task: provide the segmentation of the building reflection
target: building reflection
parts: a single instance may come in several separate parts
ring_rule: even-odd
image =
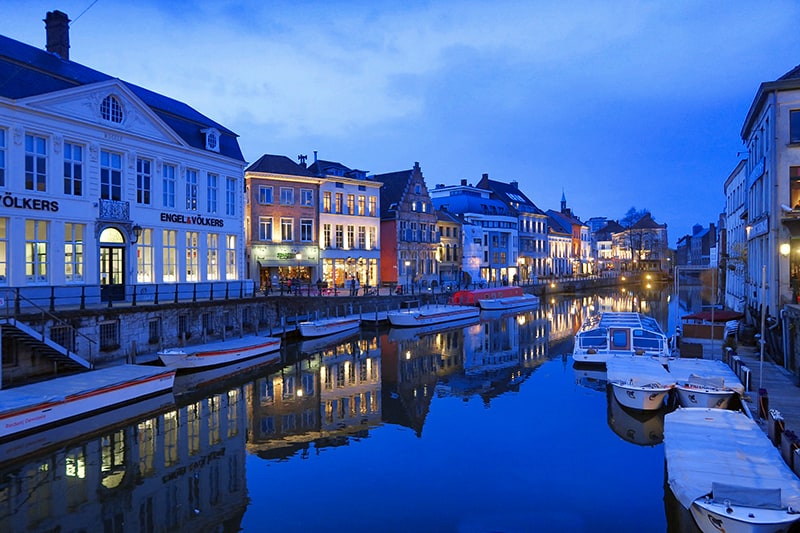
[[[517,390],[547,359],[569,352],[572,333],[589,314],[604,310],[641,310],[659,319],[668,312],[667,301],[628,292],[563,298],[517,314],[486,315],[478,323],[450,325],[436,330],[391,330],[370,333],[363,331],[324,341],[298,343],[279,365],[266,365],[213,390],[201,389],[177,400],[127,417],[132,423],[81,421],[85,429],[70,427],[71,436],[42,434],[4,444],[0,449],[0,531],[76,531],[237,530],[249,502],[245,461],[247,452],[268,460],[307,457],[326,447],[349,445],[383,423],[404,426],[420,437],[434,396],[447,396],[464,399],[478,398],[488,406],[494,398]],[[609,425],[629,441],[648,445],[657,441],[661,430],[650,420],[630,419],[615,411],[609,414]],[[588,386],[603,380],[576,369],[576,380]]]
[[[248,451],[266,459],[284,459],[297,454],[307,457],[313,444],[316,449],[347,444],[350,438],[365,436],[370,428],[381,423],[381,356],[376,335],[357,335],[328,346],[321,346],[310,353],[301,352],[295,361],[266,376],[257,379],[253,385],[254,395],[250,411],[252,421],[248,439]]]
[[[90,438],[65,443],[56,450],[12,463],[4,463],[0,469],[0,531],[106,531],[207,530],[236,531],[249,501],[246,483],[244,435],[246,427],[247,386],[238,386],[146,417],[121,427],[111,427]]]

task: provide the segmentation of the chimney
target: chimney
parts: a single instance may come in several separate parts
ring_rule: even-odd
[[[46,27],[46,50],[51,53],[55,54],[65,60],[69,60],[69,24],[70,20],[66,14],[57,10],[51,12],[47,12],[46,17],[44,20]]]
[[[461,179],[461,186],[467,186],[467,180],[465,179]]]
[[[488,173],[484,173],[483,172],[482,177],[484,180],[488,180],[489,177]]]
[[[307,158],[307,155],[306,155],[300,154],[302,155],[298,155],[298,158],[300,166],[304,169],[307,168],[306,162]]]
[[[317,163],[318,161],[318,151],[316,150],[314,150],[314,163]]]
[[[519,189],[519,185],[517,181],[511,181],[510,184],[514,189]]]

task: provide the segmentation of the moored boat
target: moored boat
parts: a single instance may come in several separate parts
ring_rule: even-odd
[[[606,312],[589,318],[582,325],[575,337],[573,353],[574,363],[604,363],[613,355],[632,355],[657,357],[664,362],[672,355],[670,342],[656,320],[651,317],[635,312]]]
[[[783,460],[779,452],[756,423],[741,412],[722,409],[692,408],[680,408],[665,416],[664,442],[669,486],[680,504],[690,511],[698,527],[705,533],[772,532],[786,532],[800,517],[800,481]]]
[[[657,359],[631,356],[615,356],[608,359],[606,363],[608,381],[611,386],[615,397],[620,404],[628,408],[644,411],[652,411],[661,408],[664,404],[665,399],[675,385],[674,379]]]
[[[301,336],[306,337],[320,337],[339,333],[356,329],[361,326],[361,319],[359,316],[348,316],[320,319],[300,322],[298,326]]]
[[[72,375],[0,391],[0,441],[57,424],[171,391],[175,375],[175,369],[130,365],[120,365]]]
[[[500,287],[457,291],[452,298],[452,303],[456,305],[474,305],[478,306],[483,310],[496,310],[513,309],[529,307],[533,307],[539,304],[539,298],[532,294],[528,294],[523,291],[522,287],[516,286],[504,286]]]
[[[413,304],[406,303],[406,308],[387,312],[387,318],[392,326],[409,327],[415,327],[442,323],[468,319],[476,319],[480,316],[480,311],[477,307],[461,305],[442,305],[434,304],[418,306],[413,306]]]
[[[201,345],[194,347],[166,349],[157,353],[158,357],[165,366],[183,370],[190,370],[228,364],[272,352],[277,352],[281,346],[281,339],[277,337],[250,336]]]
[[[675,359],[669,362],[669,370],[676,382],[676,388],[679,404],[684,407],[728,408],[731,401],[737,394],[744,395],[744,386],[730,367],[720,360],[691,359]]]

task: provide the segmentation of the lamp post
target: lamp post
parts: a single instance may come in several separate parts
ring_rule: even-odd
[[[409,260],[405,260],[404,263],[406,274],[406,281],[407,281],[406,286],[406,290],[407,292],[410,284],[409,280],[410,268],[411,263]]]

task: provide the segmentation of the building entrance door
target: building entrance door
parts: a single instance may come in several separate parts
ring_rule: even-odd
[[[101,301],[121,301],[125,299],[125,263],[124,259],[125,245],[122,234],[114,228],[106,228],[100,235],[100,263],[99,268],[101,291]]]

